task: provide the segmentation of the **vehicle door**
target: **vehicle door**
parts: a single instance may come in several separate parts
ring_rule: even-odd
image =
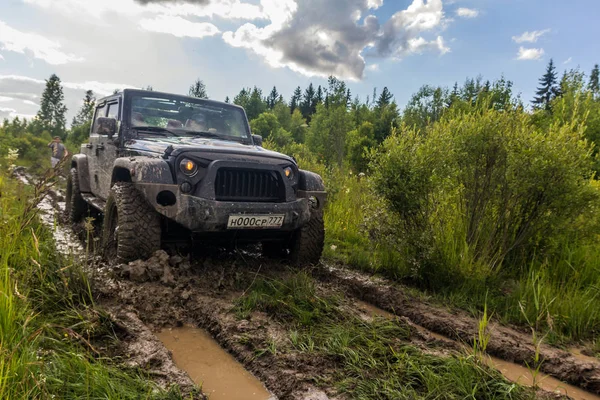
[[[100,189],[99,196],[103,199],[107,199],[111,186],[112,174],[114,163],[118,155],[119,146],[120,116],[120,103],[118,99],[110,100],[107,104],[107,118],[113,118],[117,120],[117,131],[111,138],[107,135],[98,135],[99,141],[97,148],[99,172],[99,185]]]
[[[90,187],[91,191],[95,196],[100,197],[99,169],[98,158],[99,154],[98,146],[100,143],[100,139],[97,133],[97,119],[101,117],[105,117],[108,108],[105,102],[97,105],[88,143],[82,145],[82,152],[87,155]]]

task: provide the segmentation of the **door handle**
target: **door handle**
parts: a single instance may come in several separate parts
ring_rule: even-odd
[[[97,145],[97,150],[104,150],[104,145],[102,144]]]
[[[93,144],[89,143],[88,142],[85,146],[85,147],[90,149],[93,148]]]

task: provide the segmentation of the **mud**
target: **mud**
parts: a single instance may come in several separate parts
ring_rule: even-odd
[[[170,351],[177,366],[186,371],[195,383],[200,386],[205,394],[209,395],[211,400],[265,400],[272,399],[271,395],[262,384],[229,354],[221,348],[217,342],[204,330],[190,326],[182,326],[184,327],[163,329],[157,336]]]
[[[396,315],[403,316],[433,332],[463,343],[472,343],[478,332],[478,321],[463,311],[446,309],[429,304],[421,299],[414,298],[399,285],[395,285],[385,280],[354,271],[345,270],[330,266],[321,270],[320,279],[337,284],[351,295]],[[600,394],[600,362],[593,360],[581,360],[569,352],[548,346],[543,344],[540,349],[540,356],[544,361],[541,366],[541,371],[549,375],[595,394]],[[503,360],[522,365],[534,365],[535,350],[531,336],[511,328],[492,322],[488,328],[491,336],[487,349],[489,354]]]
[[[316,357],[288,351],[291,347],[286,327],[270,319],[263,313],[253,313],[249,319],[237,319],[233,312],[234,300],[249,288],[258,275],[278,276],[287,273],[278,265],[247,265],[244,261],[248,256],[233,257],[221,255],[228,260],[217,262],[210,258],[194,263],[182,256],[169,256],[163,251],[159,251],[145,263],[135,262],[126,266],[102,267],[96,286],[100,304],[127,310],[135,310],[144,324],[157,332],[189,325],[202,327],[216,340],[219,345],[237,359],[246,369],[260,380],[272,394],[281,399],[328,399],[332,393],[323,392],[313,384],[313,380],[327,369],[327,361]],[[112,275],[114,284],[107,286],[104,282]],[[275,352],[269,350],[270,345],[274,346]]]

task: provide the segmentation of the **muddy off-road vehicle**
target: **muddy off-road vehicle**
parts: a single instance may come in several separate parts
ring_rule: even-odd
[[[322,252],[324,239],[323,210],[326,194],[322,179],[316,174],[299,169],[294,158],[262,148],[262,137],[251,134],[244,108],[231,104],[159,92],[127,89],[97,102],[89,142],[81,146],[81,152],[73,156],[67,187],[67,211],[73,224],[79,222],[95,209],[103,222],[102,243],[107,256],[124,262],[148,256],[170,242],[185,242],[197,247],[209,241],[230,245],[242,242],[262,243],[262,252],[269,256],[288,256],[294,264],[317,263]]]

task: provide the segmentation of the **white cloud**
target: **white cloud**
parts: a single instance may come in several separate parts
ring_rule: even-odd
[[[2,54],[0,54],[0,60],[4,60],[4,58]]]
[[[513,36],[511,39],[517,43],[524,43],[526,42],[531,43],[535,43],[542,36],[550,32],[552,30],[548,29],[544,29],[544,30],[533,31],[531,32],[527,31],[522,34],[518,36]]]
[[[382,1],[366,0],[308,0],[301,2],[290,0],[261,0],[261,4],[271,23],[261,28],[248,22],[236,30],[223,33],[224,41],[234,47],[245,48],[262,58],[270,66],[276,68],[285,67],[308,76],[322,76],[334,75],[341,78],[353,80],[361,79],[366,66],[365,57],[388,57],[399,58],[428,51],[436,51],[443,54],[449,51],[440,35],[427,39],[423,34],[442,30],[445,19],[441,0],[414,0],[407,8],[396,13],[382,26],[375,15],[368,15],[361,21],[356,15],[366,15],[370,9],[381,5]]]
[[[220,33],[219,29],[213,24],[205,22],[201,22],[195,23],[180,17],[170,16],[166,16],[162,15],[153,19],[144,19],[140,21],[140,26],[147,31],[170,34],[179,37],[183,37],[202,38],[208,36],[213,36]]]
[[[4,22],[0,20],[0,49],[19,53],[23,54],[30,53],[36,58],[41,59],[52,65],[67,64],[65,63],[84,61],[81,57],[61,51],[61,45],[57,42],[51,40],[39,34],[22,32],[10,27]]]
[[[568,59],[563,62],[563,64],[568,64],[572,62],[572,57],[569,57]]]
[[[266,18],[261,6],[236,0],[220,0],[200,2],[195,3],[182,1],[172,1],[168,0],[160,1],[110,0],[95,1],[90,8],[90,0],[24,0],[24,2],[53,11],[57,11],[64,15],[76,17],[82,14],[87,15],[97,23],[102,21],[105,16],[114,13],[135,18],[145,14],[178,16],[217,17],[228,19],[237,19],[250,20]]]
[[[378,64],[371,64],[366,67],[367,70],[376,72],[380,69]]]
[[[544,50],[541,48],[528,48],[520,47],[518,52],[517,59],[520,60],[537,60],[541,59],[544,54]]]
[[[478,16],[479,15],[479,11],[475,9],[471,9],[462,7],[456,10],[456,15],[463,18],[474,18]]]

